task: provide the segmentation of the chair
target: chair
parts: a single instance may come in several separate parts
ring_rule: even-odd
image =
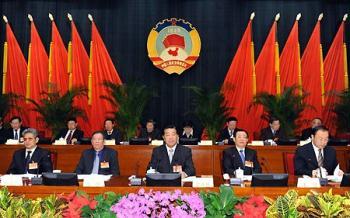
[[[294,175],[294,169],[295,171],[294,164],[294,159],[295,153],[293,152],[285,152],[283,153],[283,157],[285,172],[288,173],[290,175]]]
[[[57,167],[57,152],[53,151],[49,152],[52,153],[50,155],[53,168],[54,171]]]

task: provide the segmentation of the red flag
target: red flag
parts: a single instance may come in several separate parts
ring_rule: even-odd
[[[301,119],[310,121],[312,118],[321,116],[322,108],[322,96],[321,81],[321,77],[323,70],[321,41],[320,38],[320,21],[318,21],[315,27],[307,45],[304,51],[301,62],[302,76],[302,85],[305,92],[309,94],[305,99],[305,103],[306,103],[314,107],[314,109],[310,108],[306,108],[302,114]],[[303,128],[310,124],[305,123]]]
[[[26,97],[34,100],[38,102],[41,98],[41,92],[48,92],[48,57],[37,30],[33,21],[31,21],[31,41],[29,47],[28,65],[27,80],[27,92]],[[43,131],[45,129],[42,123],[37,119],[40,115],[36,111],[31,111],[29,116],[30,118],[30,127],[36,128],[40,131]]]
[[[92,59],[90,55],[91,65],[91,75],[92,81],[91,92],[91,109],[90,122],[92,125],[94,131],[99,129],[103,126],[103,122],[106,116],[108,116],[108,112],[112,112],[113,108],[110,102],[107,101],[100,98],[100,96],[106,96],[109,94],[106,88],[102,85],[104,81],[111,82],[117,84],[123,84],[105,46],[103,41],[94,22],[92,20],[92,34],[91,49],[90,54],[92,55]]]
[[[69,79],[67,71],[67,62],[68,60],[67,51],[65,47],[63,42],[56,25],[54,21],[52,21],[52,38],[50,46],[49,67],[49,83],[51,83],[58,92],[59,90],[60,94],[62,94],[68,91],[68,83]],[[52,91],[51,87],[49,87],[51,92]]]
[[[280,59],[281,73],[281,87],[283,91],[285,87],[289,87],[295,85],[300,85],[301,87],[301,77],[300,54],[300,50],[298,36],[298,21],[296,20],[291,31],[283,49]]]
[[[326,57],[324,63],[325,90],[325,93],[334,91],[339,92],[347,88],[346,86],[347,74],[346,65],[347,59],[344,54],[346,54],[346,45],[344,42],[344,20],[340,26]],[[331,112],[332,107],[335,102],[336,98],[332,93],[330,93],[325,95],[325,107],[323,111],[323,119],[326,126],[331,129],[331,134],[334,135],[335,133],[336,127],[334,122],[336,118],[334,113]]]
[[[11,28],[7,22],[6,27],[6,41],[4,47],[4,54],[3,77],[3,93],[14,93],[18,95],[25,96],[26,94],[26,81],[27,67],[27,63],[19,45]],[[22,112],[13,109],[9,113],[7,117],[8,119],[14,116],[19,116],[22,118],[24,125],[29,125],[28,121],[29,121],[27,113],[23,113],[26,109],[26,105],[24,100],[17,100],[15,105],[21,106]]]
[[[89,62],[89,57],[86,51],[78,32],[75,25],[73,21],[71,21],[72,34],[72,38],[71,44],[69,50],[70,54],[68,59],[72,63],[68,62],[69,67],[68,68],[70,73],[70,88],[73,86],[83,86],[87,88],[88,86]],[[84,110],[88,116],[90,112],[90,108],[88,105],[88,99],[85,97],[75,99],[75,104]],[[86,135],[89,136],[91,135],[91,127],[88,121],[85,121],[81,118],[77,118],[79,125]]]
[[[254,45],[252,41],[252,20],[250,20],[244,33],[242,38],[227,74],[222,87],[222,92],[225,97],[226,102],[228,107],[233,108],[232,115],[239,118],[239,127],[245,129],[250,132],[253,132],[255,124],[251,119],[255,111],[248,111],[249,106],[252,101],[253,97],[253,91],[254,87],[253,85],[254,63]]]
[[[262,92],[267,92],[271,94],[277,94],[277,73],[279,73],[279,62],[278,49],[278,45],[276,41],[276,35],[277,23],[278,22],[274,21],[266,40],[264,45],[260,53],[256,63],[256,87],[257,93]],[[263,114],[263,107],[260,105],[256,107],[255,116],[256,120],[255,125],[255,130],[256,132],[263,128],[267,123],[265,120],[261,119],[261,117]]]

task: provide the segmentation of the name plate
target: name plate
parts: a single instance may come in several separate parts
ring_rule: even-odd
[[[213,177],[200,177],[193,179],[192,187],[200,188],[207,187],[214,187],[214,182]]]
[[[320,188],[321,186],[319,178],[298,178],[298,180],[297,187],[300,188]]]
[[[112,140],[106,140],[104,141],[104,145],[115,145],[116,143],[115,144],[115,139],[110,139]]]
[[[23,183],[22,176],[16,175],[3,175],[5,176],[1,176],[1,181],[0,185],[3,186],[23,186]]]
[[[88,176],[84,178],[83,183],[83,187],[105,187],[105,182],[103,178],[98,176],[95,176],[91,175],[93,176]]]

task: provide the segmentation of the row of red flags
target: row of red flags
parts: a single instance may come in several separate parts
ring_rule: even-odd
[[[108,81],[118,84],[122,83],[96,26],[90,15],[92,26],[90,49],[90,56],[86,51],[73,20],[71,18],[71,40],[68,45],[68,51],[65,46],[55,23],[52,18],[52,37],[50,45],[50,52],[48,56],[44,47],[31,15],[28,15],[31,22],[31,35],[28,53],[28,63],[26,60],[12,30],[5,16],[6,26],[6,41],[4,47],[3,88],[3,93],[15,93],[37,101],[37,102],[42,98],[41,93],[53,91],[53,88],[47,84],[54,84],[56,90],[62,94],[74,86],[81,86],[88,87],[88,97],[76,99],[75,104],[85,110],[89,119],[88,122],[78,118],[78,123],[85,132],[89,136],[91,132],[102,128],[103,122],[107,114],[113,110],[112,105],[107,101],[100,98],[101,95],[107,95],[107,89],[102,85],[103,81]],[[39,115],[37,112],[31,111],[32,105],[24,100],[16,103],[26,112],[20,114],[25,124],[43,131],[45,130],[44,125],[37,119]],[[18,115],[18,111],[12,109],[8,117]]]
[[[252,23],[254,15],[253,13],[247,26],[227,74],[222,89],[229,107],[234,108],[232,115],[238,117],[239,121],[239,126],[246,129],[252,133],[258,132],[262,128],[268,123],[260,118],[263,113],[263,108],[260,106],[248,112],[249,106],[253,100],[255,94],[263,91],[272,94],[277,95],[281,93],[285,87],[296,85],[300,86],[299,94],[302,94],[302,90],[309,94],[304,101],[314,107],[305,110],[302,114],[301,120],[310,120],[315,117],[319,117],[323,119],[324,123],[331,129],[333,134],[336,129],[334,115],[330,110],[332,105],[336,99],[331,95],[326,95],[331,91],[341,91],[348,88],[348,79],[347,64],[346,45],[344,39],[344,25],[347,15],[345,15],[332,44],[324,60],[323,59],[322,51],[320,22],[323,15],[320,15],[305,49],[302,56],[300,54],[300,49],[298,37],[298,21],[301,15],[298,15],[280,56],[277,38],[276,39],[278,15],[273,23],[270,31],[256,62],[254,60],[254,45],[252,37]],[[300,128],[304,128],[310,124],[304,123]],[[230,89],[224,87],[235,87]]]

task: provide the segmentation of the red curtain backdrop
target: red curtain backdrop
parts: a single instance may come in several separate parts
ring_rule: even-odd
[[[321,50],[320,27],[320,21],[318,21],[314,29],[306,47],[303,54],[301,62],[302,76],[302,82],[303,90],[307,93],[309,93],[305,100],[306,103],[312,105],[314,109],[309,108],[305,109],[302,114],[301,118],[309,121],[314,117],[321,117],[322,107],[321,77],[321,69],[322,65],[321,56]],[[308,122],[303,125],[303,128],[307,127],[309,124]]]
[[[27,63],[19,45],[15,36],[9,24],[6,24],[6,32],[7,54],[7,63],[6,72],[7,70],[5,81],[3,88],[4,93],[9,93],[11,92],[24,97],[26,94],[26,81],[27,67]],[[26,109],[27,105],[26,105],[24,100],[16,100],[16,105],[22,109],[19,111],[13,109],[9,112],[8,116],[4,119],[9,120],[13,116],[21,116],[24,125],[29,125],[28,113],[23,113]]]
[[[344,22],[342,22],[324,61],[324,66],[325,88],[325,107],[322,115],[325,125],[330,128],[331,134],[335,135],[336,130],[335,119],[336,119],[335,114],[330,111],[336,99],[336,97],[330,92],[334,91],[339,92],[346,88],[344,83],[345,77],[344,78],[345,70],[345,65],[344,60],[346,61],[346,58],[344,59],[344,46],[346,46],[344,42]]]
[[[27,77],[27,97],[28,97],[38,102],[42,98],[41,93],[48,91],[48,56],[43,45],[37,30],[33,21],[31,23],[31,39],[29,51],[29,55],[28,62],[29,68],[28,73],[29,77]],[[29,123],[30,127],[36,128],[40,131],[45,131],[44,124],[38,120],[40,115],[36,112],[30,110],[30,118]],[[30,102],[30,107],[34,107],[31,104]]]
[[[252,21],[250,20],[247,26],[232,62],[230,67],[225,78],[222,89],[222,93],[224,94],[226,102],[228,107],[234,108],[231,115],[238,117],[238,127],[246,130],[251,133],[255,130],[254,125],[252,118],[255,114],[253,110],[248,113],[249,106],[252,101],[253,97],[253,80],[254,64],[252,34]]]
[[[106,48],[104,43],[94,22],[92,22],[92,38],[91,45],[92,53],[90,50],[90,54],[92,54],[91,64],[92,76],[92,85],[91,89],[92,94],[91,101],[91,109],[90,122],[92,125],[92,131],[103,129],[103,122],[109,112],[113,111],[112,105],[107,101],[99,97],[103,95],[108,95],[107,89],[102,85],[103,81],[107,81],[112,82],[116,84],[123,84],[114,65]]]
[[[278,22],[274,21],[263,47],[256,62],[256,89],[257,93],[262,92],[267,92],[271,94],[276,94],[276,59],[278,59],[275,48],[277,27],[277,23]],[[255,126],[255,132],[263,128],[267,125],[266,121],[260,118],[263,113],[263,106],[257,106],[255,112],[255,119],[256,117]]]
[[[51,90],[55,90],[59,91],[61,95],[68,91],[68,83],[69,79],[67,69],[67,62],[68,60],[67,51],[65,47],[59,32],[56,25],[54,21],[52,21],[52,38],[50,48],[50,68],[49,66],[51,76],[50,77],[50,82],[53,86]]]
[[[78,32],[76,27],[73,21],[71,22],[72,34],[71,48],[72,56],[72,64],[71,62],[72,70],[72,80],[71,82],[72,86],[83,86],[87,88],[88,86],[89,62],[89,57],[86,51]],[[90,113],[90,108],[88,104],[88,98],[86,97],[75,98],[75,104],[85,110],[88,117]],[[78,117],[78,123],[81,128],[84,132],[84,136],[91,136],[91,127],[89,122],[82,119]]]
[[[280,58],[281,90],[283,91],[285,87],[289,87],[295,85],[302,85],[300,84],[299,83],[299,75],[301,76],[300,61],[300,52],[298,34],[298,21],[295,21],[291,31],[282,51]]]

